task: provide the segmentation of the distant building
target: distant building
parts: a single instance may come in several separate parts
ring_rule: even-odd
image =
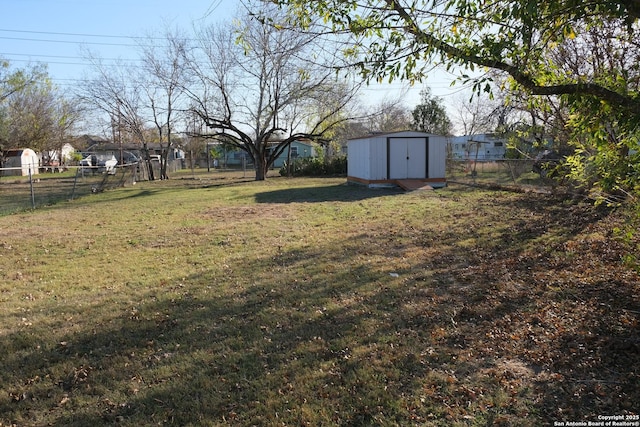
[[[316,152],[313,145],[310,141],[301,141],[298,140],[291,142],[290,146],[291,152],[291,160],[294,161],[298,159],[311,158],[316,156]],[[282,152],[278,158],[276,158],[272,166],[275,168],[279,168],[283,166],[286,162],[288,157],[288,148]]]
[[[467,160],[490,161],[499,160],[504,158],[506,153],[506,141],[502,138],[494,134],[480,134],[451,137],[449,150],[451,158],[459,160]]]
[[[109,140],[106,139],[99,136],[91,135],[85,135],[87,134],[77,137],[70,141],[75,148],[79,151],[84,151],[88,147],[92,146],[92,145],[109,143]]]
[[[39,173],[40,160],[38,155],[31,149],[27,148],[10,150],[4,152],[4,161],[3,168],[9,168],[3,171],[3,175],[8,176],[27,176]]]
[[[294,161],[297,159],[308,158],[312,158],[317,156],[315,148],[311,141],[305,140],[295,140],[290,143],[291,155],[291,160]],[[223,153],[222,154],[222,159],[220,159],[220,163],[225,167],[230,166],[235,167],[252,164],[250,157],[245,151],[238,149],[234,149]],[[289,146],[274,160],[271,166],[273,168],[280,168],[287,162]],[[276,148],[277,142],[270,142],[268,149],[270,151]]]
[[[41,166],[44,171],[62,171],[71,161],[76,150],[71,144],[65,143],[59,150],[49,150],[40,153],[40,160]]]
[[[99,153],[103,155],[112,155],[120,162],[122,157],[122,164],[134,163],[139,161],[145,157],[142,149],[142,145],[137,143],[123,143],[123,144],[107,142],[99,142],[88,147],[82,152],[91,153]],[[181,161],[185,158],[185,154],[182,149],[173,147],[169,150],[167,160],[172,167],[171,170],[175,171],[182,168]],[[166,151],[166,146],[162,147],[157,143],[148,143],[147,147],[149,155],[152,160],[159,160],[163,147]]]

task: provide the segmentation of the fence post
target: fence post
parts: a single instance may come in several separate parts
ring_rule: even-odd
[[[74,200],[75,193],[78,177],[79,174],[82,169],[81,167],[76,169],[76,174],[74,180],[72,191],[71,198],[70,200]]]
[[[35,211],[36,206],[35,201],[34,189],[33,184],[32,170],[32,166],[33,165],[29,164],[29,175],[30,189],[32,205],[32,206]]]

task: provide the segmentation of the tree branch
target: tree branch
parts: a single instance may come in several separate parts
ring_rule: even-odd
[[[640,110],[640,98],[621,94],[596,83],[581,82],[547,86],[538,84],[535,79],[525,72],[513,65],[498,59],[474,55],[443,41],[432,34],[421,29],[406,9],[394,0],[385,0],[388,7],[395,11],[405,23],[404,31],[411,33],[419,44],[425,45],[445,54],[456,58],[465,63],[470,63],[506,72],[520,85],[534,95],[575,95],[592,96],[636,113]],[[627,0],[626,3],[639,8],[638,10],[628,8],[630,14],[640,11],[639,0]]]

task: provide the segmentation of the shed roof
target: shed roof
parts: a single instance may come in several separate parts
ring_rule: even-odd
[[[405,130],[406,131],[383,132],[376,133],[372,133],[358,137],[350,138],[349,137],[348,141],[357,140],[368,139],[382,137],[391,137],[395,136],[400,137],[407,137],[416,136],[420,137],[423,136],[427,137],[432,136],[443,136],[441,135],[437,135],[419,131]]]
[[[3,151],[4,157],[19,157],[26,153],[28,155],[34,154],[35,155],[34,151],[28,148],[22,148],[18,149],[14,149]]]

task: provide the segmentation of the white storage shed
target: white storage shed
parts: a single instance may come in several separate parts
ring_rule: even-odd
[[[347,148],[348,181],[372,186],[381,185],[397,185],[408,189],[410,181],[413,185],[417,182],[434,187],[441,187],[446,186],[446,159],[447,137],[412,131],[404,131],[385,134],[379,134],[348,140]]]
[[[5,159],[4,168],[8,168],[4,172],[5,175],[27,176],[39,173],[39,156],[32,150],[28,148],[12,150],[4,152]]]

